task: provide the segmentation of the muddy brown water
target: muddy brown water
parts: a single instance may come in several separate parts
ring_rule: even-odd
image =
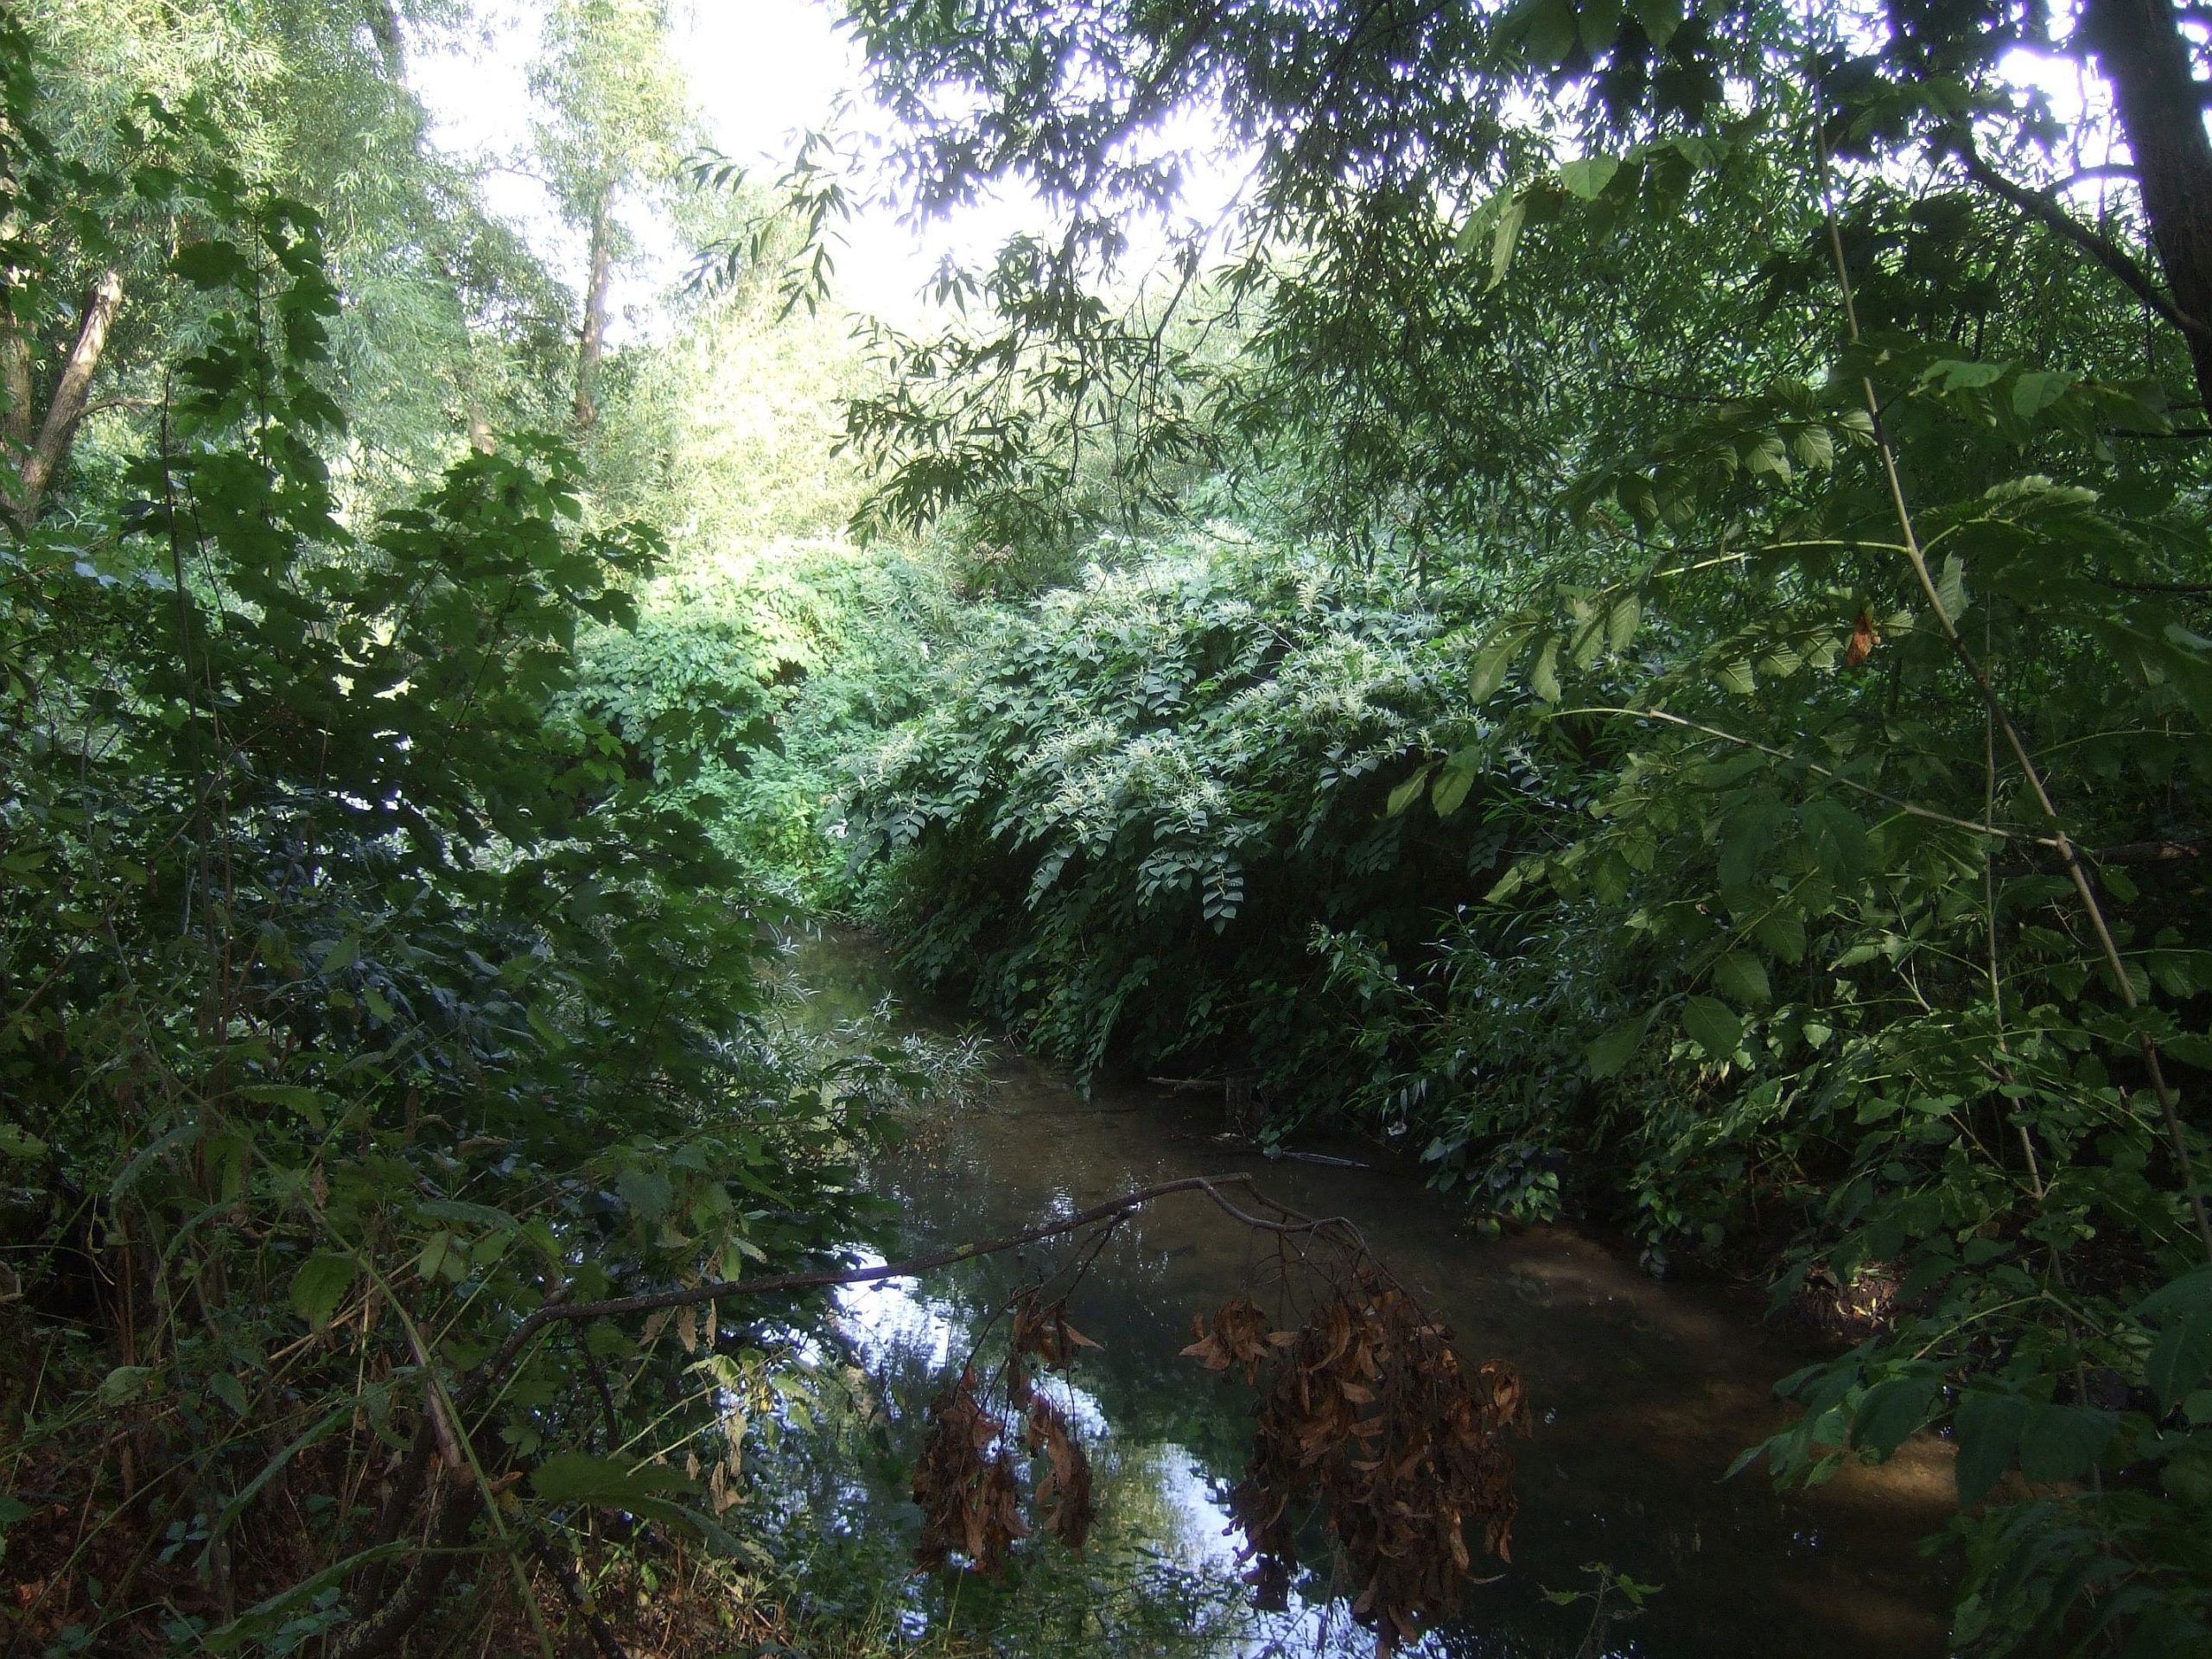
[[[1762,1328],[1745,1299],[1655,1281],[1599,1243],[1558,1226],[1484,1237],[1408,1172],[1279,1160],[1220,1138],[1220,1103],[1143,1088],[1078,1094],[1052,1069],[1002,1054],[982,1100],[931,1120],[874,1174],[877,1192],[898,1206],[898,1247],[910,1250],[1008,1232],[1145,1185],[1195,1174],[1248,1171],[1268,1195],[1308,1214],[1348,1217],[1400,1280],[1449,1319],[1464,1359],[1504,1358],[1521,1371],[1534,1405],[1535,1433],[1518,1448],[1519,1517],[1501,1581],[1471,1592],[1462,1620],[1424,1645],[1452,1655],[1573,1654],[1591,1624],[1588,1606],[1555,1607],[1543,1592],[1586,1587],[1593,1561],[1664,1589],[1591,1650],[1624,1656],[1935,1656],[1945,1651],[1944,1573],[1918,1546],[1950,1513],[1948,1448],[1923,1437],[1880,1468],[1852,1466],[1816,1491],[1778,1495],[1760,1471],[1722,1478],[1736,1452],[1787,1421],[1771,1384],[1820,1352],[1796,1333]],[[1084,1414],[1124,1468],[1144,1465],[1155,1489],[1144,1510],[1157,1546],[1221,1573],[1233,1573],[1236,1539],[1222,1537],[1224,1496],[1241,1469],[1252,1396],[1178,1357],[1192,1317],[1246,1288],[1270,1248],[1196,1194],[1164,1200],[1122,1224],[1072,1294],[1071,1317],[1103,1346],[1077,1373]],[[877,1289],[847,1302],[851,1325],[880,1354],[903,1345],[918,1378],[960,1351],[986,1306],[1053,1259],[1040,1249],[957,1289],[932,1282]],[[801,948],[800,975],[828,1011],[859,1006],[881,994],[881,966],[853,941],[816,940]],[[1324,1587],[1309,1581],[1305,1622],[1270,1638],[1283,1650],[1367,1650],[1339,1612],[1328,1635]],[[1268,1651],[1249,1630],[1217,1650]]]

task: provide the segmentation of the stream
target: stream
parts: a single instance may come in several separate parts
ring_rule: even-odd
[[[1560,1226],[1482,1236],[1407,1172],[1279,1160],[1222,1138],[1220,1099],[1140,1088],[1078,1094],[1055,1071],[1001,1052],[981,1101],[925,1118],[871,1179],[897,1210],[897,1248],[912,1251],[1006,1233],[1153,1183],[1194,1174],[1249,1170],[1263,1192],[1306,1214],[1348,1217],[1403,1283],[1449,1320],[1464,1361],[1503,1358],[1521,1371],[1534,1406],[1534,1434],[1519,1444],[1512,1563],[1476,1562],[1499,1581],[1471,1589],[1459,1620],[1429,1633],[1420,1652],[1471,1656],[1934,1656],[1944,1651],[1944,1574],[1917,1547],[1950,1513],[1949,1448],[1923,1436],[1880,1468],[1849,1467],[1818,1490],[1778,1496],[1759,1471],[1721,1478],[1737,1452],[1783,1421],[1771,1383],[1820,1353],[1804,1334],[1760,1326],[1754,1302],[1700,1287],[1660,1284],[1599,1243]],[[1326,1583],[1309,1574],[1283,1613],[1252,1611],[1224,1507],[1248,1452],[1252,1393],[1179,1357],[1193,1317],[1243,1292],[1272,1248],[1195,1194],[1159,1202],[1121,1224],[1071,1294],[1069,1316],[1092,1339],[1062,1398],[1088,1441],[1096,1471],[1097,1529],[1081,1560],[1043,1538],[1023,1541],[1005,1582],[908,1569],[918,1515],[904,1490],[927,1402],[1007,1296],[1065,1258],[1048,1245],[911,1282],[852,1289],[839,1305],[860,1405],[837,1427],[814,1422],[810,1489],[802,1470],[791,1522],[811,1527],[809,1592],[861,1605],[912,1639],[950,1632],[989,1638],[980,1650],[1217,1655],[1373,1652]],[[862,946],[820,938],[802,945],[797,966],[820,1020],[861,1012],[882,995],[884,969]],[[1660,1588],[1632,1618],[1594,1624],[1588,1599],[1561,1606],[1545,1593],[1589,1590],[1593,1562]],[[781,1455],[806,1464],[801,1435]]]

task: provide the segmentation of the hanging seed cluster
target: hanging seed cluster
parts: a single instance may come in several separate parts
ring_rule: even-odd
[[[942,1567],[958,1552],[970,1569],[994,1576],[1002,1569],[1012,1541],[1029,1533],[1008,1421],[986,1407],[972,1364],[931,1403],[929,1431],[911,1487],[924,1519],[915,1560],[925,1570]],[[1015,1307],[1004,1381],[1008,1408],[1021,1414],[1020,1446],[1040,1462],[1030,1505],[1045,1532],[1080,1554],[1095,1516],[1090,1461],[1065,1412],[1034,1385],[1030,1363],[1065,1374],[1077,1350],[1099,1346],[1068,1323],[1064,1301],[1045,1306],[1030,1295]]]
[[[1350,1290],[1323,1301],[1295,1331],[1271,1330],[1265,1314],[1246,1297],[1194,1319],[1196,1339],[1182,1352],[1217,1373],[1240,1368],[1261,1392],[1251,1461],[1231,1497],[1231,1516],[1245,1535],[1249,1575],[1263,1608],[1285,1605],[1296,1560],[1296,1529],[1314,1501],[1350,1567],[1355,1618],[1378,1632],[1378,1652],[1415,1637],[1423,1625],[1454,1612],[1472,1565],[1465,1534],[1473,1529],[1489,1555],[1509,1561],[1514,1516],[1512,1435],[1528,1433],[1529,1414],[1521,1381],[1510,1366],[1491,1361],[1467,1376],[1454,1351],[1450,1330],[1399,1289],[1363,1268]]]

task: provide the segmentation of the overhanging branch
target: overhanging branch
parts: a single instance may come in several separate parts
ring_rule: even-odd
[[[1969,132],[1955,129],[1950,136],[1950,148],[1970,178],[2021,213],[2043,224],[2086,251],[2130,289],[2145,305],[2173,327],[2203,340],[2212,340],[2212,326],[2180,310],[2143,264],[2115,243],[2074,217],[2053,197],[2020,184],[1997,171],[1982,157]]]

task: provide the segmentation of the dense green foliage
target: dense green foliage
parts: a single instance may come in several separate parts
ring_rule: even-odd
[[[1785,1385],[1806,1414],[1765,1450],[1784,1479],[1886,1456],[1923,1424],[1955,1436],[1967,1567],[1959,1646],[2193,1653],[2211,1629],[2212,1230],[2205,1219],[2208,917],[2199,864],[2211,687],[2200,316],[2212,265],[2184,203],[2206,183],[2203,46],[2163,4],[2094,3],[2073,24],[2002,4],[1898,5],[1847,16],[1750,6],[903,6],[857,7],[886,93],[916,124],[914,180],[938,200],[1020,178],[1061,215],[979,279],[976,315],[902,355],[903,386],[855,410],[855,435],[889,463],[880,509],[894,519],[956,502],[994,528],[1064,536],[1087,447],[1131,469],[1213,456],[1212,503],[1261,540],[1230,559],[1166,549],[974,628],[943,696],[862,769],[856,792],[893,860],[889,919],[908,953],[1075,1061],[1255,1069],[1291,1108],[1412,1133],[1440,1173],[1499,1217],[1592,1210],[1627,1224],[1654,1264],[1702,1253],[1772,1255],[1783,1300],[1811,1274],[1893,1287],[1880,1332]],[[1243,352],[1196,355],[1148,305],[1110,303],[1127,228],[1189,162],[1155,111],[1215,110],[1250,170],[1224,245],[1203,225],[1176,246],[1181,304]],[[2012,44],[2068,58],[2115,101],[2069,125],[2012,76]],[[1084,73],[1055,77],[1026,43],[1050,15]]]
[[[38,1641],[130,1649],[390,1652],[475,1590],[464,1641],[545,1640],[531,1571],[641,1585],[702,1540],[726,1630],[767,1535],[723,1514],[739,1471],[728,1402],[771,1414],[795,1333],[633,1301],[839,1250],[863,1227],[854,1161],[927,1058],[786,1030],[768,988],[774,924],[826,909],[879,926],[911,969],[1078,1071],[1256,1079],[1274,1143],[1319,1123],[1403,1146],[1486,1226],[1580,1217],[1618,1230],[1655,1272],[1713,1265],[1882,1291],[1863,1342],[1783,1382],[1802,1414],[1759,1451],[1777,1478],[1812,1482],[1934,1428],[1956,1446],[1959,1650],[2197,1654],[2212,1637],[2212,916],[2202,876],[2212,678],[2206,404],[2212,392],[2212,48],[2165,0],[1893,0],[1885,4],[853,0],[911,204],[1028,190],[1040,220],[979,270],[944,273],[938,321],[861,328],[813,314],[842,188],[798,165],[795,214],[687,151],[700,128],[653,0],[562,0],[537,38],[535,157],[585,257],[575,294],[424,138],[404,59],[441,8],[31,3],[0,14],[0,1087],[11,1476],[0,1520]],[[674,220],[712,277],[665,300],[657,337],[609,345],[610,287],[647,208]],[[1234,200],[1185,227],[1177,191],[1203,161]],[[2095,90],[2078,111],[2024,79],[2039,61]],[[55,1504],[103,1520],[59,1545],[33,1519]]]
[[[371,357],[407,328],[343,302],[325,217],[238,146],[208,98],[139,106],[113,154],[67,141],[68,87],[41,91],[25,33],[3,24],[10,334],[41,346],[31,389],[60,398],[46,343],[67,340],[72,261],[128,257],[133,307],[161,327],[126,334],[99,372],[156,396],[95,440],[1,542],[0,1068],[8,1480],[0,1519],[12,1584],[8,1640],[30,1651],[376,1653],[549,1641],[539,1602],[588,1623],[578,1570],[608,1586],[653,1582],[692,1549],[690,1614],[718,1630],[762,1599],[737,1579],[764,1552],[722,1521],[740,1467],[728,1416],[791,1376],[791,1297],[719,1320],[694,1308],[530,1327],[528,1317],[836,1255],[865,1226],[854,1167],[892,1100],[931,1086],[925,1054],[783,1030],[770,1001],[772,902],[673,793],[679,779],[584,670],[582,636],[626,638],[665,543],[651,527],[588,511],[583,461],[557,438],[474,432],[486,407],[373,406],[441,463],[426,476],[355,474],[346,335]],[[225,17],[269,53],[300,44],[245,11]],[[289,72],[342,99],[312,39]],[[439,227],[436,201],[402,201],[408,232]],[[456,328],[466,296],[430,286]],[[147,245],[141,225],[191,227]]]

